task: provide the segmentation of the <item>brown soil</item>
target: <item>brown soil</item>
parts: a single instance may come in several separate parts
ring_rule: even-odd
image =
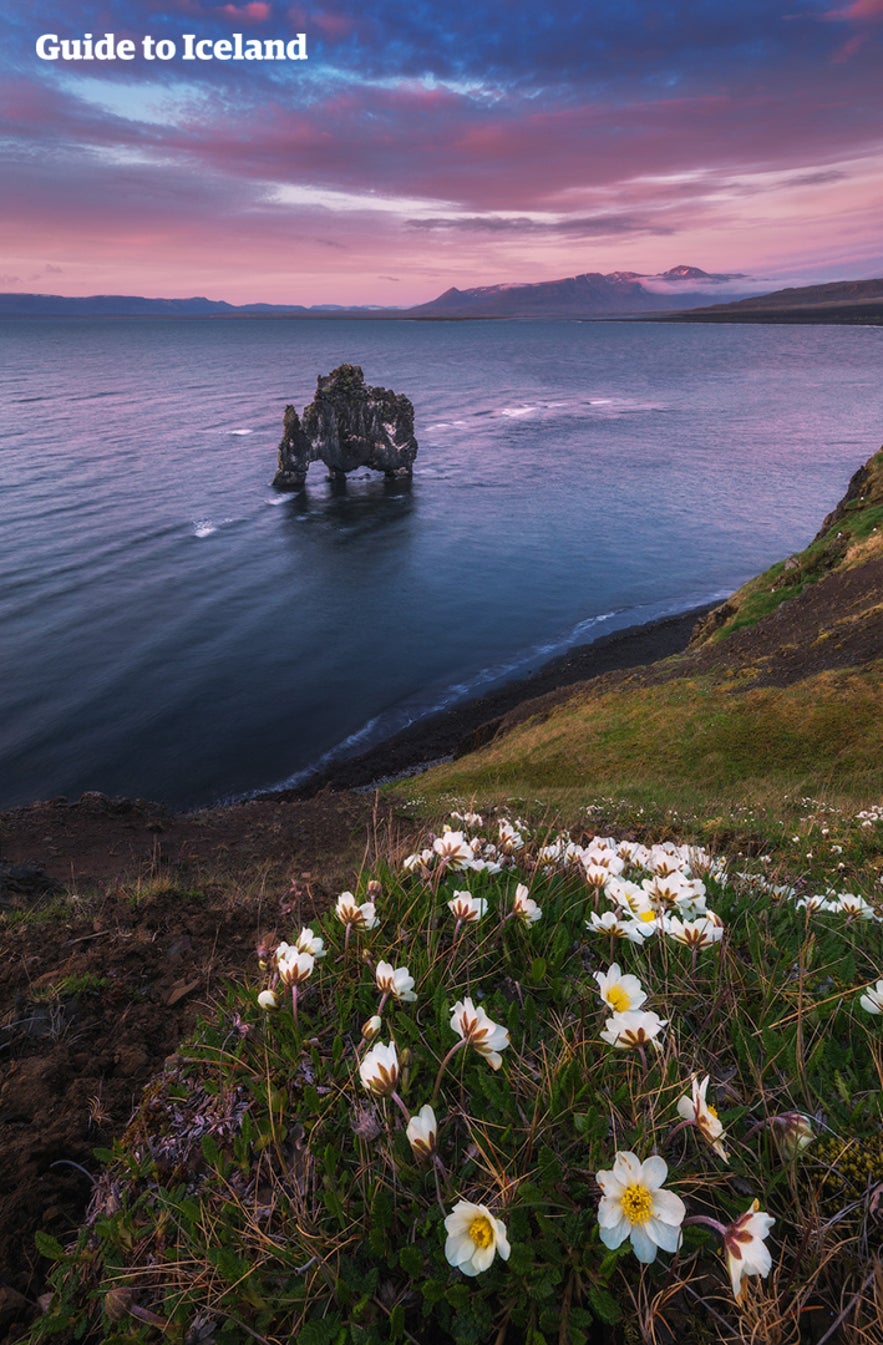
[[[277,928],[283,933],[352,883],[377,832],[391,824],[370,795],[326,793],[304,803],[261,802],[186,816],[170,815],[155,805],[90,795],[74,805],[58,800],[0,815],[0,966],[0,1285],[0,1339],[17,1340],[36,1308],[48,1264],[34,1247],[36,1229],[68,1241],[81,1221],[98,1163],[93,1152],[121,1133],[145,1084],[193,1026],[197,1016],[222,997],[224,981],[249,976],[258,937]]]

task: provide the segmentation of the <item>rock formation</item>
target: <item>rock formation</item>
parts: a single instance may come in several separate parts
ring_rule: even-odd
[[[301,420],[292,404],[285,407],[283,436],[279,446],[278,470],[272,484],[279,490],[295,490],[303,487],[310,462],[323,461],[333,476],[341,477],[361,466],[383,472],[388,477],[410,477],[418,448],[414,433],[414,410],[409,398],[384,388],[367,386],[360,366],[345,364],[318,379],[314,400],[305,409]]]

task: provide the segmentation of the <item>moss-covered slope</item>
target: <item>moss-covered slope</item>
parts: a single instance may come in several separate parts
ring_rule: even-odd
[[[427,773],[418,791],[429,803],[451,796],[491,803],[505,797],[544,802],[555,807],[580,805],[600,796],[624,798],[642,806],[705,809],[766,801],[772,808],[784,792],[801,791],[849,800],[873,799],[883,787],[883,449],[854,475],[846,494],[808,548],[753,579],[701,623],[687,653],[633,670],[608,675],[526,705],[505,719],[486,747]]]

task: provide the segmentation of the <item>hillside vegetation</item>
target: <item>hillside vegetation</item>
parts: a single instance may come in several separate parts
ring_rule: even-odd
[[[858,806],[883,791],[883,718],[880,693],[883,668],[883,449],[855,474],[846,495],[809,546],[753,579],[701,622],[687,652],[647,667],[609,675],[522,706],[503,721],[489,745],[395,789],[422,810],[464,798],[483,808],[507,800],[517,807],[579,808],[605,798],[664,815],[667,809],[703,811],[709,816],[741,806],[782,810],[783,796],[811,795]]]

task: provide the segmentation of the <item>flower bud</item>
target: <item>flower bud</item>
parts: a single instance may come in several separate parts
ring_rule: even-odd
[[[278,1001],[275,994],[272,990],[267,989],[261,992],[258,996],[258,1006],[267,1012],[278,1009]]]
[[[815,1137],[810,1119],[799,1112],[789,1112],[776,1117],[776,1134],[781,1151],[786,1158],[791,1159],[797,1156]]]
[[[382,1026],[382,1018],[378,1015],[373,1015],[364,1023],[361,1031],[364,1041],[371,1041],[380,1033]]]

